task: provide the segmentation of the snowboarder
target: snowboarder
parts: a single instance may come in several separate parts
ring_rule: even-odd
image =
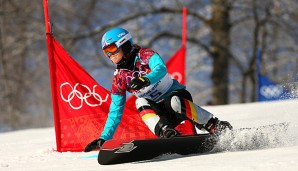
[[[112,139],[114,133],[120,122],[126,100],[126,90],[137,97],[136,106],[143,121],[154,134],[160,137],[167,138],[182,135],[191,135],[196,134],[195,128],[190,120],[185,117],[187,113],[191,113],[190,108],[184,105],[185,101],[193,105],[195,109],[194,114],[199,118],[198,122],[203,125],[203,128],[210,133],[215,134],[227,128],[231,129],[232,127],[228,121],[220,121],[209,112],[192,103],[192,96],[186,89],[186,87],[180,84],[168,74],[166,66],[159,54],[150,49],[141,47],[133,43],[132,36],[127,30],[120,28],[113,28],[103,35],[101,43],[103,52],[118,67],[115,69],[111,92],[112,101],[110,107],[110,111],[103,130],[99,138],[93,141],[86,146],[84,151],[87,152],[100,148],[106,140]]]

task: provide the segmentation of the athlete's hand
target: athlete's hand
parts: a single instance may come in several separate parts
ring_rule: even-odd
[[[150,82],[148,78],[144,77],[140,77],[136,78],[133,78],[130,83],[129,85],[129,89],[135,90],[139,90],[145,87],[150,85]]]
[[[103,144],[105,141],[106,140],[99,138],[101,139],[97,139],[93,141],[86,146],[84,150],[84,152],[89,152],[93,150],[100,149]]]

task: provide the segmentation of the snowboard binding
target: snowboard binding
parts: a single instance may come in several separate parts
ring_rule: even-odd
[[[163,138],[169,138],[174,137],[180,135],[180,133],[176,130],[175,129],[170,127],[169,125],[166,125],[162,127],[160,133],[160,135],[159,136]]]

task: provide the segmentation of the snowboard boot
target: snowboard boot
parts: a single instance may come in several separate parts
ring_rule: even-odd
[[[169,125],[165,125],[161,128],[160,133],[160,137],[165,138],[169,138],[174,137],[181,134],[178,133],[180,132],[177,132],[173,127],[172,129]]]
[[[214,117],[216,118],[211,118],[208,122],[204,127],[209,133],[219,135],[225,130],[230,129],[228,130],[232,130],[232,125],[227,121],[220,121],[218,118]]]

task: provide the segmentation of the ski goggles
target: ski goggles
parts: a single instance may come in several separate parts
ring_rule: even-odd
[[[121,45],[122,45],[126,42],[130,40],[132,38],[130,34],[126,34],[126,35],[117,41],[108,45],[103,48],[103,52],[109,57],[112,55],[113,55],[119,52],[120,50]]]
[[[120,46],[119,49],[115,43],[113,43],[103,48],[103,52],[109,57],[112,55],[113,55],[119,52],[120,50]]]

